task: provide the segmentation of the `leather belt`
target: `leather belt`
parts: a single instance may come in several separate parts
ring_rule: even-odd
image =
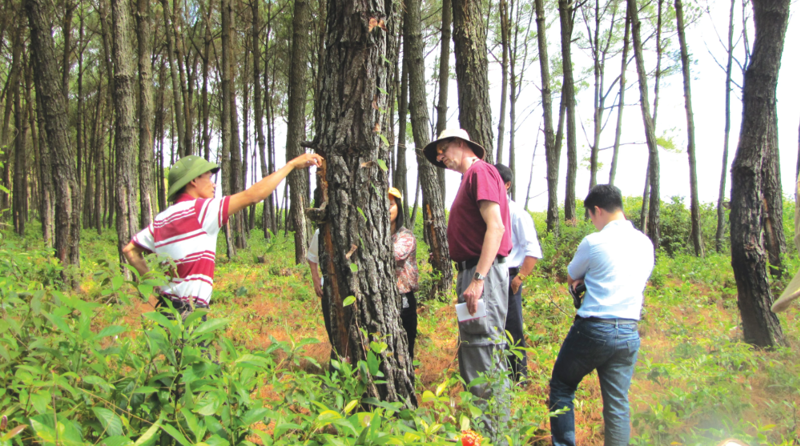
[[[462,272],[471,268],[475,267],[479,262],[479,258],[472,258],[474,259],[469,259],[465,261],[459,262],[455,262],[457,271]],[[498,255],[494,260],[498,263],[504,263],[506,258],[506,257]]]
[[[613,325],[638,325],[638,320],[631,319],[613,318],[609,319],[605,318],[591,317],[582,317],[576,315],[575,319],[578,320],[578,319],[587,321],[592,322],[596,322]]]

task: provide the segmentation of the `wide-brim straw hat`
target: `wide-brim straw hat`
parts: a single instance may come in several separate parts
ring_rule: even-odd
[[[402,194],[400,190],[394,187],[392,187],[388,189],[388,195],[390,195],[402,200]]]
[[[217,173],[221,168],[216,164],[210,162],[199,156],[190,155],[182,158],[175,163],[170,169],[168,177],[169,184],[168,201],[174,201],[181,189],[193,180],[206,172]]]
[[[771,308],[773,312],[777,313],[786,310],[792,301],[800,298],[800,271],[798,271],[788,285],[777,301],[774,302]],[[796,197],[795,220],[795,235],[794,240],[799,253],[800,251],[800,206]],[[800,197],[800,178],[797,184],[797,197]]]
[[[470,140],[468,132],[463,129],[444,129],[436,140],[430,142],[423,150],[423,152],[428,161],[440,168],[446,168],[445,164],[437,160],[437,145],[440,141],[453,138],[458,138],[465,141],[471,148],[474,154],[479,158],[483,160],[487,150],[479,144]]]

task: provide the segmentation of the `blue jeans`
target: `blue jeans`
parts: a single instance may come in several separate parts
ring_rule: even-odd
[[[575,446],[574,394],[581,380],[596,368],[600,380],[603,402],[603,413],[605,428],[605,446],[627,445],[630,437],[630,416],[628,393],[640,345],[637,324],[612,324],[577,318],[562,345],[553,369],[550,385],[550,411],[568,407],[570,411],[550,419],[553,444],[557,446]]]

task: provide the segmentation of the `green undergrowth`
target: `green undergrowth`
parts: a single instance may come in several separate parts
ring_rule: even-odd
[[[322,323],[307,267],[295,264],[292,238],[279,231],[268,243],[258,229],[251,233],[249,246],[228,262],[224,242],[220,237],[214,304],[210,313],[196,312],[187,320],[168,320],[165,313],[151,312],[134,319],[128,314],[164,277],[155,273],[134,285],[119,274],[116,238],[112,231],[82,233],[81,269],[66,272],[79,280],[79,289],[68,292],[61,282],[62,268],[43,247],[35,221],[24,238],[3,231],[0,241],[0,410],[0,445],[45,444],[165,445],[304,444],[313,445],[452,444],[463,426],[482,430],[482,414],[500,420],[504,437],[512,444],[548,444],[547,388],[553,364],[575,314],[564,283],[566,267],[579,241],[594,228],[582,219],[563,226],[559,241],[546,232],[543,213],[534,216],[545,257],[525,283],[524,312],[530,368],[529,383],[513,387],[507,412],[496,402],[480,406],[463,389],[455,366],[442,371],[430,384],[416,383],[420,409],[364,398],[366,387],[384,379],[377,358],[383,346],[375,342],[366,361],[355,364],[322,361],[308,352],[323,340],[308,335]],[[752,445],[791,445],[800,443],[800,364],[797,340],[800,330],[796,307],[778,316],[789,346],[766,352],[743,343],[730,256],[711,252],[703,259],[690,255],[685,206],[672,200],[672,248],[661,250],[647,289],[640,330],[642,345],[630,394],[634,445],[714,445],[731,436]],[[424,288],[434,282],[418,220],[419,259],[423,292],[418,351],[428,349],[436,359],[435,341],[455,337],[449,299],[427,299]],[[586,378],[576,394],[577,435],[580,444],[602,444],[602,401],[595,373]],[[284,301],[296,314],[263,315],[251,305],[240,305],[243,299],[275,305]],[[771,284],[777,295],[800,264],[792,245],[784,258],[787,274]],[[785,209],[785,233],[791,244],[793,203]],[[271,338],[266,348],[247,347],[257,335]],[[289,335],[276,340],[269,331],[282,326]],[[505,376],[487,376],[490,385],[501,385]],[[638,214],[631,203],[628,214]]]

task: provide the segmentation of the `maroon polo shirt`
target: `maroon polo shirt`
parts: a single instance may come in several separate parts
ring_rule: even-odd
[[[510,216],[505,186],[496,168],[482,160],[478,160],[463,174],[462,181],[450,212],[447,231],[450,256],[454,261],[460,262],[480,257],[487,226],[480,212],[479,201],[485,200],[499,203],[502,218],[505,229],[497,255],[507,256],[512,249]]]

